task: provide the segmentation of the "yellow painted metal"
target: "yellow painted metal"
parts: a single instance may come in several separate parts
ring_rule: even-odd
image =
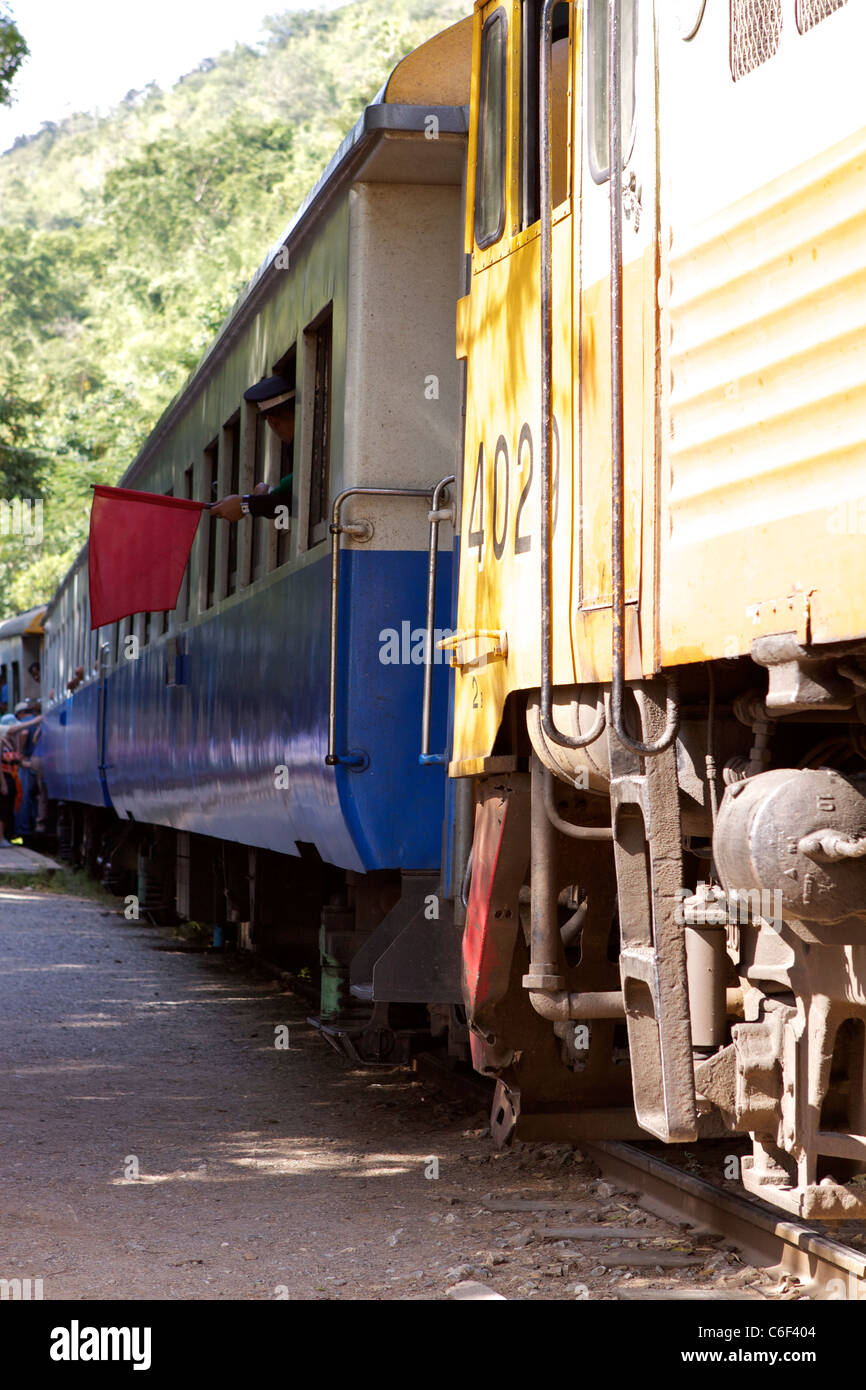
[[[449,652],[451,665],[462,669],[483,665],[494,659],[506,659],[508,652],[508,636],[504,630],[476,630],[474,631],[459,631],[437,643],[438,649]]]
[[[458,308],[458,354],[467,356],[466,443],[462,494],[460,586],[457,621],[460,633],[507,633],[506,655],[476,661],[478,643],[459,644],[456,656],[469,658],[456,667],[454,765],[490,755],[509,692],[538,684],[540,629],[539,585],[540,249],[539,225],[519,231],[518,137],[519,5],[509,6],[507,171],[505,232],[499,242],[481,252],[474,251],[471,291]],[[574,499],[572,377],[572,298],[573,216],[570,198],[558,208],[553,230],[555,326],[554,357],[554,410],[560,439],[555,533],[554,588],[567,597],[562,607],[567,621],[558,624],[554,666],[556,681],[574,681],[574,657],[567,615],[571,606]],[[467,229],[471,247],[476,151],[471,140]],[[482,23],[499,6],[493,3],[476,8],[476,73]]]
[[[662,285],[664,492],[662,500],[660,626],[662,663],[668,665],[747,653],[755,635],[794,630],[800,639],[822,642],[858,637],[866,632],[862,594],[866,545],[866,129],[772,182],[713,218],[675,236],[663,252]]]
[[[579,508],[574,524],[576,543],[575,565],[580,575],[571,613],[578,681],[609,681],[611,677],[611,491],[610,282],[607,276],[581,295],[580,342],[575,344],[574,371],[581,427]],[[626,633],[626,677],[633,680],[654,670],[655,497],[656,487],[654,254],[650,252],[624,266],[623,287],[625,479],[624,516],[627,620]]]
[[[624,268],[626,679],[689,663],[747,655],[756,636],[787,631],[815,644],[864,636],[866,625],[861,595],[866,542],[866,129],[773,179],[702,222],[681,198],[675,227],[626,244]],[[490,758],[509,694],[540,685],[540,608],[538,454],[540,420],[539,229],[518,226],[519,5],[510,8],[507,221],[501,241],[474,256],[471,292],[457,307],[458,354],[468,361],[458,624],[462,632],[506,632],[508,652],[494,661],[457,665],[453,775],[467,774]],[[553,685],[611,679],[609,285],[604,270],[605,199],[583,171],[580,30],[575,14],[570,59],[570,195],[553,216],[554,405],[559,437],[559,477],[553,548]],[[471,247],[475,149],[470,139],[467,250]],[[482,24],[496,4],[476,6],[475,70]],[[646,188],[644,218],[656,222],[651,190]],[[645,87],[641,120],[655,126]]]
[[[457,665],[452,775],[465,775],[490,756],[509,693],[536,688],[540,682],[540,224],[521,231],[517,126],[519,111],[520,5],[511,6],[509,49],[509,108],[506,230],[499,242],[480,252],[471,244],[476,149],[470,138],[466,248],[474,252],[471,291],[457,306],[457,350],[468,361],[458,620],[460,632],[507,632],[507,655],[495,661]],[[609,279],[590,286],[580,295],[579,229],[572,190],[580,187],[582,160],[580,6],[575,6],[568,68],[568,198],[554,211],[552,272],[554,306],[553,397],[558,447],[554,453],[553,564],[553,678],[556,685],[611,677]],[[655,462],[655,260],[652,254],[636,258],[625,268],[626,430],[627,676],[638,678],[654,661],[653,623]],[[473,72],[478,70],[481,26],[496,3],[477,6]],[[646,631],[639,630],[638,602],[648,581],[651,595],[644,608]],[[473,85],[473,131],[477,125],[477,91]]]

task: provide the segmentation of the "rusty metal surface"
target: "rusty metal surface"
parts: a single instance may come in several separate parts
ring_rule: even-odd
[[[585,1155],[595,1161],[607,1177],[628,1183],[641,1193],[646,1206],[664,1215],[701,1224],[728,1236],[754,1265],[775,1269],[800,1281],[804,1292],[816,1297],[856,1300],[866,1298],[866,1252],[855,1250],[796,1220],[782,1219],[770,1209],[716,1187],[705,1180],[682,1171],[633,1146],[618,1142],[582,1145]]]
[[[676,751],[669,745],[659,755],[640,760],[616,738],[610,742],[611,790],[615,832],[614,849],[620,908],[621,939],[620,970],[626,1010],[636,1115],[645,1130],[666,1142],[685,1141],[698,1137],[684,935],[677,921],[678,893],[682,883],[682,837],[677,793]],[[659,682],[644,682],[634,688],[642,738],[652,743],[662,737],[671,710]]]

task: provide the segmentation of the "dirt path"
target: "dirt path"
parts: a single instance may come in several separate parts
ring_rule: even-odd
[[[568,1146],[495,1153],[472,1106],[449,1102],[405,1072],[353,1071],[307,1026],[303,1004],[248,962],[174,950],[168,934],[132,923],[86,899],[0,889],[0,1278],[42,1278],[45,1299],[442,1299],[456,1282],[473,1279],[509,1298],[605,1297],[631,1278],[630,1289],[660,1285],[659,1271],[610,1269],[598,1263],[619,1243],[547,1243],[527,1230],[540,1217],[495,1213],[483,1207],[483,1195],[572,1199],[580,1220],[644,1223],[661,1256],[675,1248],[701,1258],[664,1279],[738,1286],[755,1278],[711,1240],[699,1244],[636,1208],[634,1199],[594,1181],[592,1171]],[[289,1027],[289,1048],[276,1048],[277,1028]]]

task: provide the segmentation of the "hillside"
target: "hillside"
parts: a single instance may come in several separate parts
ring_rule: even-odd
[[[211,340],[235,298],[363,108],[404,53],[467,12],[469,0],[395,0],[386,11],[373,0],[361,0],[337,10],[292,12],[270,18],[265,42],[209,57],[171,89],[132,92],[104,118],[81,114],[17,142],[0,160],[0,497],[44,498],[44,537],[41,546],[22,546],[20,537],[0,537],[0,617],[22,610],[48,596],[86,536],[91,482],[115,482]]]

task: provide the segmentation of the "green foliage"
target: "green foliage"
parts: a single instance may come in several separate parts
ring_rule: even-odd
[[[384,8],[374,0],[361,0],[337,10],[293,11],[267,20],[267,40],[257,48],[242,46],[205,61],[167,93],[154,86],[130,94],[105,118],[81,113],[19,141],[0,160],[0,486],[3,496],[44,497],[44,541],[39,548],[0,534],[0,617],[25,609],[48,596],[86,538],[92,482],[116,483],[201,356],[237,297],[346,133],[403,55],[469,10],[468,0],[398,0]]]
[[[29,872],[0,874],[0,888],[12,889],[23,892],[50,893],[91,899],[115,911],[120,915],[116,897],[111,895],[84,870],[67,868],[55,870],[36,870]]]
[[[0,3],[0,105],[9,105],[11,100],[10,93],[13,82],[23,61],[29,54],[29,48],[11,16],[7,3]]]

